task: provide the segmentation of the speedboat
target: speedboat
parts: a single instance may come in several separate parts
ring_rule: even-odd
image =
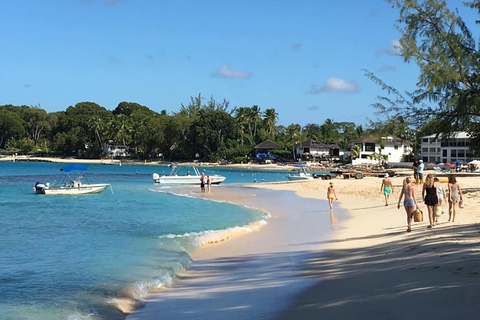
[[[169,165],[172,169],[170,175],[161,175],[157,173],[153,173],[152,178],[155,184],[156,183],[168,185],[200,185],[201,181],[201,175],[197,167],[193,166],[188,167],[173,165]],[[208,175],[210,179],[211,184],[219,184],[224,181],[226,177],[219,175]],[[190,172],[190,170],[187,170],[186,174],[179,175],[180,168],[191,168],[193,172]],[[207,183],[207,175],[204,174],[205,178],[205,183]]]
[[[85,194],[100,193],[111,185],[102,183],[98,184],[90,184],[82,182],[83,176],[82,178],[83,173],[87,170],[87,165],[75,164],[73,165],[69,165],[65,167],[60,169],[64,174],[68,178],[59,184],[52,185],[48,182],[44,183],[37,182],[34,187],[36,194],[55,195],[78,195]],[[77,172],[77,174],[73,179],[69,172]]]
[[[296,172],[288,174],[287,173],[287,178],[291,181],[309,180],[313,180],[314,178],[314,176],[306,171],[305,168],[301,167],[300,166],[300,170]]]

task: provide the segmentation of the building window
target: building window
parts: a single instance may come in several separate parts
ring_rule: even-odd
[[[427,153],[428,152],[428,148],[422,148],[422,153]]]
[[[447,150],[443,150],[442,155],[443,157],[447,157]]]
[[[368,152],[375,152],[375,143],[365,143],[365,151]]]
[[[422,142],[427,143],[429,142],[429,139],[428,138],[424,138],[423,137]]]

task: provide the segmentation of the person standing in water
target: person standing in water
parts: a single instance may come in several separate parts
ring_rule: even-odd
[[[338,200],[335,189],[332,182],[331,183],[330,181],[329,186],[327,189],[327,198],[329,202],[329,205],[330,209],[333,209],[333,202],[334,200]]]
[[[207,175],[207,192],[210,193],[211,187],[211,180],[209,175]]]
[[[204,173],[202,173],[200,178],[200,182],[201,192],[204,193],[205,191],[205,177]]]
[[[389,173],[386,173],[384,179],[382,180],[381,191],[382,193],[382,190],[385,198],[385,206],[388,206],[389,196],[391,194],[393,194],[393,187],[392,182],[388,174]]]

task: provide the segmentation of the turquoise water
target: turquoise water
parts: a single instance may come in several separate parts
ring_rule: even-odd
[[[230,204],[177,195],[152,183],[151,174],[170,171],[165,167],[122,165],[118,166],[90,165],[84,176],[89,183],[110,183],[112,187],[99,194],[75,196],[50,196],[33,194],[34,182],[51,182],[63,180],[59,169],[65,165],[52,163],[0,162],[0,319],[23,319],[27,320],[48,319],[123,319],[124,315],[117,309],[121,302],[140,302],[149,289],[159,288],[170,283],[178,271],[188,267],[190,260],[189,254],[217,232],[247,226],[269,218],[264,212]],[[285,173],[209,168],[201,168],[208,174],[220,174],[226,176],[225,185],[256,181],[285,181]]]

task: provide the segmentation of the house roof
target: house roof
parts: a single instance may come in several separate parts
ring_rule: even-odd
[[[282,149],[282,146],[270,140],[266,140],[254,147],[254,149]]]
[[[321,149],[339,149],[340,147],[336,144],[325,144],[321,142],[311,139],[309,139],[294,146],[299,147],[305,147]]]
[[[379,143],[382,138],[388,138],[390,139],[387,139],[392,141],[394,145],[408,145],[413,143],[409,141],[401,139],[401,138],[394,136],[379,137],[377,136],[367,135],[369,136],[363,136],[351,141],[350,143]]]

